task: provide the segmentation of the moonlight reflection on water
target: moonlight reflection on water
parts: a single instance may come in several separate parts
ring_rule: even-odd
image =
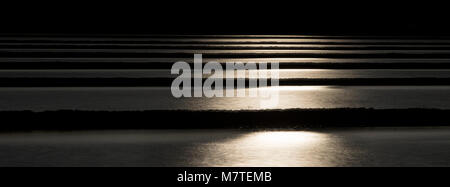
[[[252,167],[261,166],[450,166],[450,150],[445,148],[450,147],[450,129],[446,127],[425,128],[358,128],[342,130],[334,129],[315,131],[280,131],[276,130],[266,131],[232,130],[158,130],[104,131],[60,132],[4,133],[0,135],[0,166],[159,166],[192,167],[221,166],[247,166]]]
[[[334,166],[333,159],[328,155],[337,155],[338,152],[342,151],[338,141],[331,141],[329,135],[315,132],[297,131],[266,131],[264,132],[255,132],[244,134],[242,136],[221,142],[212,142],[198,147],[197,151],[204,154],[200,160],[193,160],[192,165],[217,166],[268,166]]]

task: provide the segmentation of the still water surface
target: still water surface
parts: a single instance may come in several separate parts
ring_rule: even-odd
[[[436,127],[434,128],[374,128],[334,129],[311,131],[259,131],[237,130],[171,130],[123,131],[98,131],[54,133],[47,132],[0,134],[0,166],[450,166],[450,127]]]
[[[246,71],[242,70],[236,71],[232,71],[235,78],[257,78],[258,72],[265,72],[269,76],[273,73],[278,73],[278,77],[281,79],[300,78],[306,78],[317,79],[324,78],[328,79],[339,78],[450,78],[450,69],[281,69],[279,70],[254,70]],[[98,69],[94,70],[83,70],[70,69],[66,70],[0,70],[0,78],[174,78],[180,76],[177,74],[171,74],[171,70],[141,70],[137,69],[117,70]],[[217,77],[221,74],[195,74],[204,77]],[[229,72],[224,70],[223,77],[227,78],[226,74]]]
[[[315,108],[343,108],[347,107],[356,108],[433,108],[450,109],[450,86],[282,86],[269,88],[269,93],[279,92],[279,104],[268,108],[261,107],[260,102],[268,99],[264,97],[256,97],[186,98],[176,98],[172,96],[170,88],[166,87],[128,87],[84,88],[80,87],[74,88],[63,87],[39,88],[0,88],[0,110],[33,110],[37,111],[66,109],[73,110],[104,110],[125,111],[148,110],[176,110],[180,109],[197,110],[225,110],[268,109]]]

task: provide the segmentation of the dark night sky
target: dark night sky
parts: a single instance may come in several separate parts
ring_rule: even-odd
[[[183,34],[206,34],[210,33],[219,34],[248,33],[255,34],[390,34],[422,34],[449,35],[450,27],[446,20],[448,16],[443,6],[436,5],[432,6],[407,4],[400,5],[376,3],[367,3],[359,5],[351,4],[337,4],[318,3],[314,5],[289,2],[270,4],[259,3],[247,4],[240,2],[227,1],[214,3],[200,2],[196,3],[188,2],[174,2],[139,4],[115,4],[111,2],[82,4],[61,3],[57,4],[33,4],[4,6],[5,10],[1,11],[2,32],[17,33],[43,32],[62,33],[157,33],[168,34],[172,33]]]

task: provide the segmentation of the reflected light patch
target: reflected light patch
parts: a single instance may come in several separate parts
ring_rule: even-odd
[[[250,141],[254,144],[260,144],[266,146],[286,146],[304,144],[314,143],[320,135],[321,134],[309,132],[297,132],[281,131],[279,132],[263,132],[252,134],[246,137],[246,141]]]
[[[323,90],[329,88],[329,86],[273,86],[269,87],[263,87],[258,89],[262,89],[277,90],[282,91],[306,91]]]
[[[327,134],[313,132],[299,131],[269,131],[267,132],[260,132],[246,133],[241,136],[218,143],[212,143],[201,146],[196,150],[200,155],[200,163],[193,163],[193,165],[243,167],[274,167],[283,166],[287,167],[292,166],[329,166],[333,165],[332,161],[329,157],[330,153],[328,149],[332,147],[332,151],[339,147],[337,142],[330,142]]]

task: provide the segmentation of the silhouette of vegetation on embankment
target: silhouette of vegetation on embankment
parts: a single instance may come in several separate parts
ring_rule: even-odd
[[[341,108],[339,109],[302,109],[280,110],[263,110],[257,111],[253,110],[237,111],[196,111],[178,110],[156,111],[131,111],[127,112],[123,111],[112,112],[106,111],[50,111],[42,112],[22,111],[0,112],[2,123],[0,127],[1,131],[57,130],[87,130],[110,129],[210,129],[233,128],[310,128],[333,127],[361,127],[404,126],[450,126],[450,110],[430,109],[391,109]]]

